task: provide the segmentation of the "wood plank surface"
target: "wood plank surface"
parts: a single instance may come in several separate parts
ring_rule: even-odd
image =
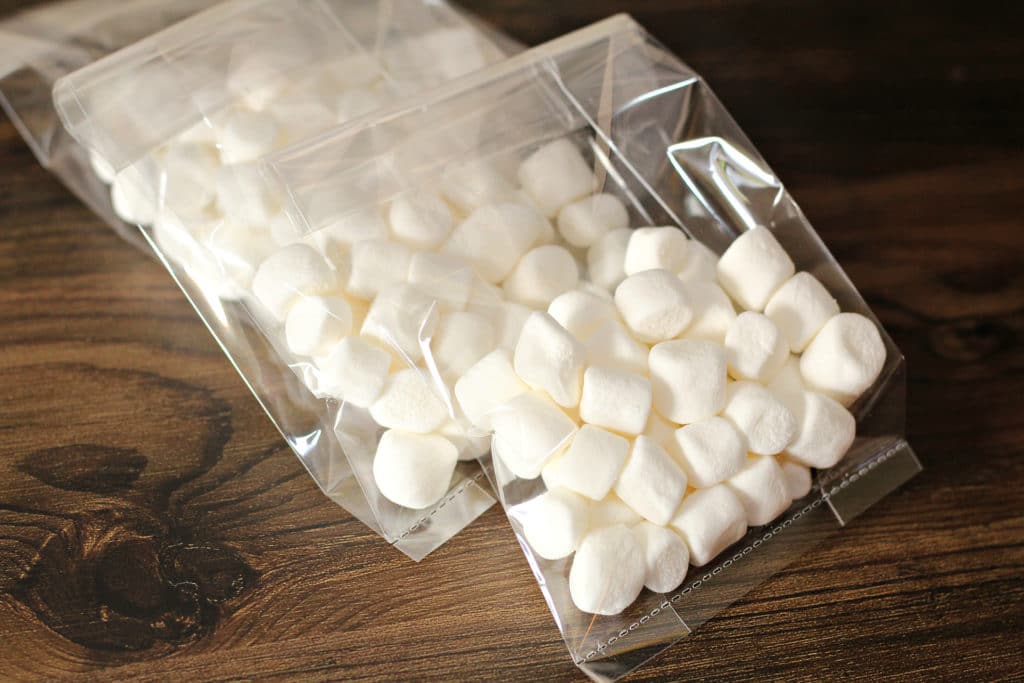
[[[37,164],[7,120],[0,131],[0,679],[281,680],[580,680],[501,510],[494,509],[417,566],[320,495],[162,268],[120,240]],[[1024,14],[1019,3],[973,2],[666,0],[543,2],[539,0],[467,0],[465,5],[523,42],[536,43],[618,11],[629,11],[706,78],[790,190],[909,359],[908,432],[926,471],[796,565],[783,572],[634,675],[630,680],[975,680],[1024,679],[1024,176]],[[0,0],[0,16],[32,3]]]

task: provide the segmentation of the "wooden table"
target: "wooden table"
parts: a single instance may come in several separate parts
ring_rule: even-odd
[[[0,131],[0,678],[207,679],[579,680],[502,512],[494,509],[417,567],[321,496],[163,270],[115,237],[40,167],[5,120]],[[908,433],[927,470],[804,561],[777,576],[637,674],[632,680],[717,679],[1024,678],[1024,323],[1024,15],[1016,2],[938,3],[661,0],[570,2],[472,0],[468,6],[524,42],[538,42],[619,10],[629,10],[707,78],[773,166],[909,358]],[[2,14],[23,3],[0,0]]]

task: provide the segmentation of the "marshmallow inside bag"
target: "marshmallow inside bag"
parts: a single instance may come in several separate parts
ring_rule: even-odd
[[[588,364],[623,370],[638,374],[648,374],[649,348],[635,339],[618,320],[610,320],[603,325],[587,339],[585,346]]]
[[[495,348],[496,342],[494,330],[489,319],[482,315],[465,311],[456,311],[442,316],[438,330],[433,336],[430,346],[433,359],[439,372],[446,377],[460,377],[471,367]]]
[[[461,378],[456,382],[454,391],[460,407],[472,424],[483,429],[490,429],[489,417],[500,406],[519,395],[528,392],[529,388],[520,379],[513,369],[511,359],[507,351],[498,349],[483,357],[463,374]]]
[[[726,334],[724,346],[730,375],[736,379],[763,382],[769,382],[785,363],[789,355],[789,345],[783,334],[770,318],[760,313],[748,311],[740,314],[731,324]]]
[[[687,476],[689,485],[698,488],[707,488],[728,479],[742,470],[747,461],[746,448],[744,438],[732,424],[725,419],[715,416],[684,426],[673,434],[679,456],[677,460]]]
[[[89,150],[88,157],[91,169],[96,176],[104,183],[109,185],[114,181],[117,172],[112,165],[95,150]]]
[[[386,428],[415,433],[430,433],[441,427],[449,418],[448,409],[432,388],[428,377],[419,368],[405,368],[393,374],[388,378],[380,395],[370,406],[370,414],[378,424]]]
[[[761,526],[769,523],[785,511],[792,500],[789,494],[789,487],[783,471],[773,456],[753,456],[741,471],[725,482],[744,506],[748,526]]]
[[[442,249],[444,253],[456,256],[473,265],[479,275],[489,283],[498,283],[505,279],[523,256],[550,226],[546,218],[531,207],[517,203],[502,203],[478,208],[456,227]]]
[[[710,340],[723,345],[729,329],[737,317],[733,304],[726,293],[713,281],[697,280],[685,284],[690,304],[694,311],[693,319],[685,332],[685,338]]]
[[[494,165],[482,160],[475,160],[467,162],[452,164],[445,168],[441,177],[441,191],[445,198],[466,215],[481,207],[511,201],[516,195],[516,188]]]
[[[559,139],[545,145],[534,152],[519,166],[518,177],[521,185],[542,213],[550,217],[556,216],[563,207],[592,193],[595,188],[595,178],[591,168],[575,145],[567,139]]]
[[[647,377],[619,369],[596,366],[590,366],[584,373],[583,386],[579,408],[581,419],[586,422],[628,435],[640,434],[644,430],[651,412],[652,398],[650,381]]]
[[[375,345],[355,336],[343,338],[325,357],[316,360],[319,371],[319,388],[321,392],[357,406],[367,408],[377,399],[383,389],[391,363],[391,357],[388,352]]]
[[[340,340],[351,333],[353,322],[352,310],[347,301],[339,297],[308,296],[300,298],[292,307],[287,316],[285,323],[285,336],[289,349],[294,353],[301,356],[326,356]]]
[[[630,443],[627,439],[593,425],[587,424],[581,427],[564,454],[552,459],[543,469],[542,474],[545,484],[549,489],[563,487],[597,501],[604,499],[610,492],[629,454]]]
[[[352,296],[365,299],[371,299],[389,287],[407,282],[413,253],[408,247],[399,243],[384,241],[361,241],[352,245],[351,256],[351,267],[346,288]]]
[[[709,488],[697,490],[686,496],[671,522],[671,526],[681,534],[690,552],[690,562],[696,567],[703,567],[729,546],[743,538],[747,530],[746,511],[737,496],[724,483]]]
[[[314,295],[329,294],[338,287],[337,274],[316,250],[304,244],[294,244],[283,248],[271,255],[261,263],[253,279],[252,285],[255,296],[277,320],[284,320],[293,303],[302,295]]]
[[[549,314],[563,327],[578,340],[586,341],[600,328],[608,322],[618,320],[618,313],[612,302],[591,292],[580,289],[576,289],[562,293],[552,300],[547,308]]]
[[[465,308],[470,298],[473,284],[473,269],[465,261],[453,256],[431,252],[416,252],[411,257],[408,272],[408,282],[427,295],[436,299],[443,308],[457,311]]]
[[[697,282],[709,282],[713,283],[717,281],[717,271],[718,255],[705,245],[697,240],[691,240],[688,249],[688,253],[683,268],[676,273],[683,282],[689,284]]]
[[[678,424],[688,424],[713,416],[721,411],[726,401],[726,362],[724,349],[719,345],[709,341],[684,339],[664,342],[653,347],[648,358],[652,385],[653,405],[660,414]]]
[[[777,326],[782,332],[792,353],[801,353],[825,324],[829,320],[840,312],[838,304],[817,278],[807,272],[800,272],[793,276],[774,294],[765,307],[765,313]]]
[[[789,496],[792,500],[798,500],[803,498],[810,493],[812,486],[812,476],[809,468],[801,464],[788,459],[782,459],[780,463],[786,483]]]
[[[631,527],[642,522],[643,518],[631,508],[619,499],[615,494],[611,493],[602,500],[591,505],[591,530],[618,525],[623,525]]]
[[[282,130],[277,120],[270,113],[258,112],[245,109],[236,109],[219,121],[216,129],[217,143],[223,162],[229,165],[245,163],[259,159],[275,149],[282,140]]]
[[[673,590],[681,585],[686,576],[689,566],[689,551],[684,541],[678,534],[666,527],[654,525],[648,522],[643,522],[631,528],[641,544],[645,565],[645,587],[654,592],[665,593]]]
[[[510,515],[522,525],[524,535],[528,543],[539,556],[549,560],[557,560],[568,556],[576,550],[589,526],[589,506],[586,500],[577,494],[565,489],[553,489],[511,508]]]
[[[579,277],[578,265],[570,252],[561,246],[553,245],[544,245],[533,249],[524,254],[518,263],[503,283],[504,290],[509,299],[537,308],[546,308],[558,296],[571,290],[577,285]]]
[[[615,492],[618,497],[648,521],[662,526],[668,524],[686,491],[687,479],[685,474],[661,446],[652,439],[642,435],[634,440],[630,456],[615,486]]]
[[[203,243],[215,260],[222,284],[243,291],[251,288],[254,275],[263,260],[276,251],[277,247],[268,231],[261,228],[245,226],[230,220],[221,220],[214,225]],[[345,264],[341,264],[341,270],[335,268],[336,277],[340,281],[344,274]]]
[[[531,314],[524,325],[515,351],[514,366],[517,373],[531,388],[544,390],[555,402],[564,407],[575,407],[580,401],[581,385],[585,356],[584,348],[547,313],[538,311]]]
[[[212,203],[216,196],[215,177],[220,161],[217,151],[213,146],[201,143],[179,142],[169,146],[162,160],[162,168],[158,200],[161,205],[181,216],[200,217],[206,208]]]
[[[384,289],[374,300],[361,327],[361,334],[392,350],[411,364],[418,362],[436,329],[439,317],[436,301],[411,285],[399,284]]]
[[[854,441],[856,432],[856,420],[846,408],[836,401],[824,395],[814,392],[806,391],[783,399],[796,418],[797,428],[795,437],[786,448],[787,456],[804,465],[818,469],[826,469],[835,465],[842,459]]]
[[[643,434],[657,443],[682,467],[681,460],[681,452],[677,442],[676,433],[680,427],[666,420],[656,413],[652,411],[647,424],[644,430]],[[685,474],[687,470],[683,467]]]
[[[884,366],[886,358],[886,349],[875,323],[864,316],[854,313],[840,313],[826,323],[808,346],[801,357],[800,366],[802,378],[808,388],[825,394],[846,405],[850,405],[875,382]]]
[[[576,248],[588,248],[612,230],[627,228],[629,224],[629,216],[625,205],[614,195],[599,193],[576,201],[562,208],[558,215],[558,229],[565,241]]]
[[[545,396],[537,392],[527,392],[513,398],[490,413],[490,423],[493,430],[492,448],[512,473],[523,479],[533,479],[539,476],[546,463],[564,450],[576,432],[577,424]]]
[[[675,274],[682,270],[686,262],[689,251],[690,241],[682,231],[674,227],[645,227],[634,230],[628,243],[624,262],[624,270],[628,276],[649,270],[668,270]]]
[[[441,436],[405,433],[397,430],[388,430],[381,437],[373,463],[374,479],[381,493],[389,500],[401,506],[416,509],[423,509],[435,504],[447,493],[458,459],[456,447]]]
[[[432,249],[441,245],[447,238],[455,224],[455,218],[450,208],[440,196],[429,191],[422,190],[405,194],[397,198],[391,203],[388,214],[392,234],[400,241],[416,249]]]
[[[158,210],[157,200],[139,170],[132,165],[116,173],[110,186],[112,208],[119,218],[130,224],[141,225],[150,225],[155,221]]]
[[[674,338],[681,334],[692,320],[693,311],[683,284],[672,272],[665,270],[647,270],[628,277],[617,286],[614,297],[615,303],[626,325],[641,342],[654,343]]]
[[[586,613],[605,615],[619,614],[636,600],[644,586],[646,571],[643,548],[639,540],[632,530],[621,524],[593,530],[585,536],[573,560],[569,576],[570,595],[576,607]]]
[[[761,455],[773,455],[780,452],[788,446],[797,433],[797,422],[795,417],[782,401],[760,384],[744,381],[730,383],[726,389],[726,403],[721,415],[729,420],[745,438],[748,452]]]
[[[766,386],[770,391],[784,400],[791,395],[802,393],[805,389],[800,370],[800,357],[791,354],[772,380]]]
[[[759,227],[745,232],[734,241],[719,259],[717,269],[718,283],[744,309],[761,312],[771,297],[795,272],[795,265],[769,229]]]
[[[486,454],[490,449],[490,436],[478,435],[474,433],[472,427],[467,426],[453,420],[449,420],[437,430],[437,433],[445,438],[455,446],[458,452],[459,461],[472,461]]]
[[[626,277],[624,266],[626,251],[633,231],[627,228],[621,228],[610,231],[594,243],[588,250],[587,255],[588,275],[593,283],[608,291],[613,291]]]

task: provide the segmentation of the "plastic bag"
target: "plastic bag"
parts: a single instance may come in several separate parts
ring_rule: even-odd
[[[484,281],[503,282],[502,292],[480,286],[493,297],[472,297],[468,306],[501,327],[511,309],[538,296],[537,310],[550,294],[576,286],[599,322],[608,291],[624,276],[624,255],[610,267],[603,251],[614,252],[617,226],[673,226],[711,250],[688,243],[691,262],[680,263],[679,281],[716,281],[716,258],[740,236],[773,234],[800,270],[814,274],[843,310],[876,319],[774,174],[698,75],[656,43],[631,18],[619,16],[577,31],[417,98],[380,120],[344,129],[266,159],[266,175],[286,190],[293,222],[310,237],[329,232],[345,218],[373,208],[398,205],[426,191],[439,192],[455,205],[465,200],[460,223],[442,252],[461,251]],[[811,488],[770,523],[748,527],[742,518],[739,538],[665,594],[646,590],[617,614],[600,616],[577,609],[569,583],[574,560],[564,549],[545,560],[527,537],[528,510],[546,492],[546,464],[574,438],[586,400],[588,374],[579,409],[579,375],[529,375],[546,361],[564,370],[578,349],[542,315],[527,312],[528,334],[541,341],[528,348],[538,357],[497,349],[456,379],[436,372],[435,336],[413,338],[425,351],[420,371],[445,400],[461,409],[471,435],[493,430],[493,453],[482,458],[575,663],[594,680],[616,680],[685,636],[921,470],[904,436],[904,360],[883,330],[877,342],[886,352],[875,381],[849,409],[856,418],[857,437],[839,463],[817,472]],[[601,527],[642,517],[615,499],[584,503],[584,514],[548,507],[533,528]],[[575,232],[582,225],[563,208],[592,192],[610,193],[627,212],[604,211],[609,246],[583,249],[589,239]],[[539,242],[570,254],[569,264],[559,269],[555,260],[524,275],[521,255]],[[596,336],[598,353],[627,365],[634,358],[627,339],[618,345],[614,323]],[[562,240],[505,208],[511,203],[557,219]],[[604,406],[608,421],[622,419],[634,407],[624,398],[618,405],[613,395]],[[550,316],[567,329],[595,321],[574,318],[551,303]],[[571,270],[574,257],[584,274],[581,284],[560,274]],[[409,310],[410,328],[421,329],[429,321]],[[643,433],[654,438],[659,428],[651,417]],[[621,233],[631,246],[634,233]],[[589,341],[582,352],[592,359]]]
[[[53,98],[65,128],[91,154],[95,169],[109,181],[113,209],[123,220],[135,222],[322,490],[413,559],[420,560],[493,504],[477,463],[459,461],[433,496],[398,505],[381,498],[359,456],[377,436],[379,427],[364,415],[352,417],[351,410],[308,381],[310,360],[285,341],[283,314],[253,295],[257,270],[269,255],[299,240],[278,209],[282,200],[263,186],[256,162],[264,155],[369,113],[386,104],[502,58],[511,43],[482,29],[445,3],[414,0],[229,0],[58,80]],[[301,245],[324,279],[337,280],[344,267],[332,241],[321,240]],[[364,312],[345,306],[344,321],[333,313],[312,321],[323,311],[308,311],[303,323],[326,333],[358,324]],[[342,432],[337,425],[356,422],[356,427]]]

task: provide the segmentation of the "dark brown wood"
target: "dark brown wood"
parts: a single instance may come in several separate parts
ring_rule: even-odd
[[[320,495],[162,269],[122,242],[37,165],[8,122],[0,122],[0,646],[0,678],[187,679],[579,680],[546,607],[502,514],[495,509],[419,566],[405,559]],[[1024,262],[1024,13],[1017,2],[960,3],[658,0],[567,2],[472,0],[465,4],[517,38],[534,43],[618,11],[630,11],[707,78],[781,177],[909,358],[909,435],[927,470],[802,562],[783,572],[636,674],[633,680],[860,679],[1024,679]],[[24,4],[0,0],[0,15]]]

